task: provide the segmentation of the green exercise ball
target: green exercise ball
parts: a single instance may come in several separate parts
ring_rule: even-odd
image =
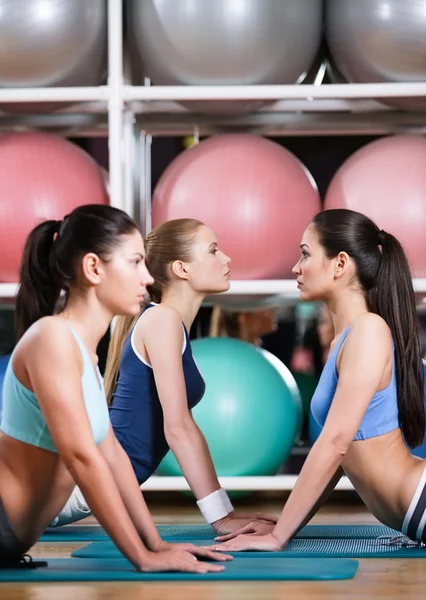
[[[257,348],[262,354],[279,373],[285,384],[289,389],[298,417],[298,424],[295,442],[300,442],[302,438],[302,432],[304,412],[304,408],[301,394],[295,378],[288,367],[277,357],[270,352],[262,348]]]
[[[193,416],[206,438],[218,476],[247,476],[276,474],[289,455],[300,426],[300,413],[291,391],[278,371],[256,347],[241,341],[229,338],[204,338],[193,342],[192,347],[194,356],[206,383],[206,392],[202,400],[193,410]],[[161,475],[173,476],[182,475],[178,463],[170,451],[161,463],[157,472]]]
[[[319,380],[318,376],[312,374],[295,371],[293,371],[293,375],[301,396],[301,400],[303,409],[303,417],[308,418],[310,408],[311,400],[313,396]]]

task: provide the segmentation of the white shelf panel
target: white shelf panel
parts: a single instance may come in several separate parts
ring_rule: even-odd
[[[170,100],[174,101],[203,100],[207,101],[218,100],[273,100],[296,99],[340,99],[363,98],[414,97],[426,96],[426,83],[414,82],[407,83],[377,83],[305,85],[270,85],[198,86],[133,86],[127,85],[123,86],[123,96],[125,100],[159,101]]]
[[[0,88],[0,103],[55,102],[77,102],[104,101],[108,100],[111,94],[108,86],[98,86],[94,87],[79,87],[23,88]]]
[[[311,99],[303,98],[301,99],[286,99],[273,101],[265,106],[259,108],[253,113],[241,115],[222,116],[223,120],[235,121],[261,115],[287,112],[292,113],[346,113],[350,112],[357,113],[394,113],[396,110],[373,99],[355,98],[344,99],[334,98],[323,98]],[[132,110],[136,113],[143,113],[144,116],[160,113],[168,116],[173,115],[180,115],[182,116],[194,114],[187,107],[172,100],[157,101],[153,103],[139,100],[134,100],[132,103]],[[196,118],[203,118],[213,120],[211,115],[199,114]],[[220,117],[214,116],[214,121],[222,119]]]
[[[258,491],[270,491],[279,490],[288,491],[292,490],[297,480],[297,475],[277,475],[275,476],[258,476],[236,477],[219,477],[219,481],[222,487],[229,491],[241,490]],[[141,487],[142,491],[179,491],[190,490],[188,483],[184,477],[170,477],[158,476],[152,475]],[[344,475],[335,488],[336,491],[350,491],[355,490],[348,478]]]
[[[295,280],[233,280],[231,284],[230,290],[220,295],[223,296],[232,296],[251,295],[255,296],[260,295],[276,295],[291,299],[299,299],[299,293]],[[18,288],[18,283],[0,283],[0,298],[12,298],[16,295]],[[413,282],[415,291],[421,293],[426,293],[426,279],[415,279]],[[215,296],[210,296],[209,299],[214,300]]]
[[[16,296],[18,289],[18,284],[16,283],[0,283],[0,298],[8,299],[13,298]]]

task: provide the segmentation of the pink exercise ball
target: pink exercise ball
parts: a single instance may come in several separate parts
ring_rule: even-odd
[[[170,219],[187,217],[201,220],[213,230],[218,239],[221,249],[232,258],[231,273],[233,279],[267,279],[292,277],[291,270],[298,258],[300,241],[303,231],[320,208],[320,199],[314,179],[296,157],[279,145],[269,140],[249,134],[230,134],[210,138],[183,152],[169,166],[160,179],[153,194],[152,221],[154,227]]]
[[[347,208],[366,214],[382,229],[391,233],[399,239],[405,250],[415,277],[426,277],[426,140],[419,136],[393,136],[380,139],[368,144],[356,152],[339,168],[328,189],[325,200],[325,209],[338,208]]]
[[[36,132],[4,134],[0,136],[0,282],[14,282],[18,280],[19,268],[25,240],[31,229],[40,222],[46,219],[61,219],[79,205],[91,203],[107,204],[108,198],[101,170],[95,161],[85,152],[73,143],[56,136]]]

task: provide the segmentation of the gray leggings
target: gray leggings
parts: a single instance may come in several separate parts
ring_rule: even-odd
[[[1,499],[0,500],[0,568],[4,562],[5,563],[18,559],[30,549],[22,543],[17,537],[10,522]]]

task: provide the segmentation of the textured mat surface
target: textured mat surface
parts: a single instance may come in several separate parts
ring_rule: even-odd
[[[398,535],[396,531],[385,526],[381,525],[308,525],[299,532],[297,539],[308,539],[312,538],[331,539],[339,538],[350,539],[373,539],[385,535]],[[106,532],[98,525],[71,525],[64,527],[47,529],[39,541],[54,542],[95,541],[108,539]],[[195,539],[213,540],[215,534],[212,528],[207,525],[159,525],[158,529],[160,534],[164,539],[176,541],[191,541]]]
[[[254,558],[239,559],[226,563],[226,570],[220,573],[202,575],[186,573],[138,573],[126,559],[112,559],[108,560],[96,559],[79,560],[75,559],[48,559],[48,566],[37,569],[0,569],[0,582],[21,582],[98,581],[157,581],[210,580],[214,581],[227,580],[331,580],[353,579],[359,565],[355,560],[337,560],[321,559],[315,560],[293,559],[282,559],[274,557],[260,561]]]
[[[426,558],[426,548],[420,548],[392,546],[385,540],[361,539],[293,539],[282,552],[274,553],[252,551],[248,552],[234,553],[234,557],[264,559],[273,556],[279,558],[355,558]],[[85,547],[73,552],[72,556],[76,558],[96,558],[111,559],[123,557],[111,540],[106,541],[94,542]],[[214,541],[200,539],[192,541],[197,545],[202,546],[218,545]]]

